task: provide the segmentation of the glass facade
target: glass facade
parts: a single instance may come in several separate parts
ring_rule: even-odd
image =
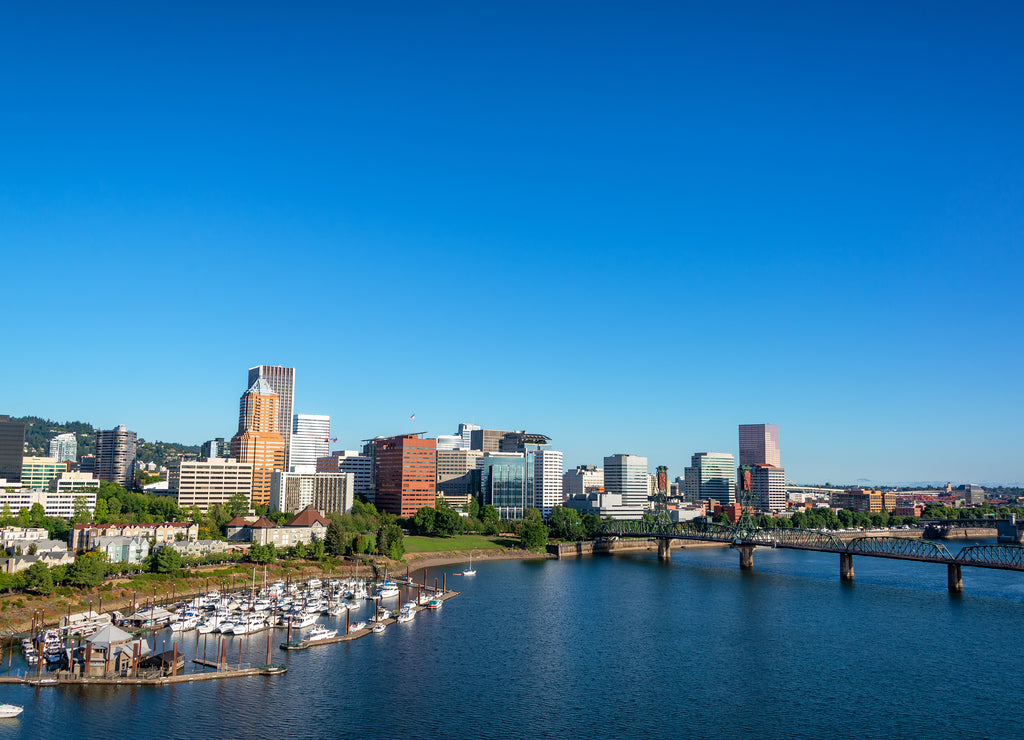
[[[487,454],[481,460],[481,488],[484,503],[494,506],[497,510],[500,519],[505,520],[521,519],[526,509],[534,507],[534,452],[522,453]]]

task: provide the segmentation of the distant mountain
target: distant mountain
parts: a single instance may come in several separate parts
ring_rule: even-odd
[[[50,440],[58,434],[70,432],[75,433],[78,446],[77,452],[79,459],[85,455],[96,453],[96,430],[91,424],[75,421],[59,422],[32,416],[11,417],[12,421],[22,421],[26,423],[25,442],[25,455],[30,456],[48,456]],[[199,453],[199,445],[187,445],[171,442],[149,442],[140,437],[137,442],[137,460],[147,463],[152,462],[159,466],[175,461],[182,455],[194,457]]]

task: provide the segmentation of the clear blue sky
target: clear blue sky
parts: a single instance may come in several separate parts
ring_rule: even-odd
[[[737,451],[737,423],[778,423],[787,475],[795,481],[1022,481],[1021,247],[1024,230],[1024,5],[1018,2],[735,2],[717,3],[53,3],[6,3],[0,10],[0,232],[4,350],[0,412],[130,427],[146,438],[190,442],[234,434],[248,366],[263,363],[297,367],[296,411],[331,414],[339,448],[374,435],[416,430],[451,434],[459,421],[548,433],[571,466],[630,451],[680,476],[693,451]]]

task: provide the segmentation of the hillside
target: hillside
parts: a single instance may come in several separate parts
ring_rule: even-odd
[[[91,424],[75,421],[58,422],[33,416],[11,417],[12,421],[22,421],[26,423],[25,442],[25,455],[30,456],[48,456],[50,440],[58,434],[69,432],[75,433],[78,446],[78,457],[89,454],[96,454],[96,431]],[[197,456],[200,446],[158,441],[150,442],[139,436],[137,447],[137,459],[146,463],[152,462],[159,466],[177,460],[181,454]]]

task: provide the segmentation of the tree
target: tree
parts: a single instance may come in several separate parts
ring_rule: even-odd
[[[583,515],[581,523],[588,538],[595,538],[601,533],[602,522],[600,518],[597,514],[590,513]]]
[[[5,502],[0,510],[0,526],[5,527],[11,526],[15,522],[15,518],[11,510],[9,503]]]
[[[437,512],[435,508],[428,506],[424,506],[417,511],[413,519],[413,525],[416,532],[421,535],[429,535],[434,533],[435,529]]]
[[[520,539],[524,548],[533,551],[541,551],[546,547],[548,536],[548,529],[539,516],[535,517],[524,517],[520,527]]]
[[[94,522],[102,524],[108,523],[109,515],[109,506],[107,500],[103,499],[97,499],[93,515]]]
[[[293,549],[293,553],[295,557],[302,559],[306,558],[307,554],[306,547],[303,542],[299,541],[294,545]]]
[[[313,540],[307,549],[307,557],[312,560],[320,561],[324,558],[326,549],[324,540]]]
[[[29,590],[42,595],[49,595],[53,590],[53,579],[49,568],[41,561],[36,561],[25,571],[25,587]]]
[[[80,556],[72,563],[68,565],[65,575],[66,583],[71,586],[84,587],[92,587],[101,585],[108,569],[102,553],[90,552]]]
[[[480,511],[480,506],[478,502],[475,497],[471,496],[466,511],[470,518],[478,518]]]
[[[582,539],[586,534],[579,514],[576,510],[560,506],[554,506],[548,519],[548,526],[553,537],[569,540]]]
[[[30,521],[33,527],[42,527],[45,520],[45,511],[43,506],[39,503],[33,503],[29,511],[29,515]]]
[[[377,552],[384,555],[393,560],[400,560],[405,552],[404,536],[400,527],[393,520],[389,519],[381,525],[377,533]]]
[[[334,556],[340,556],[345,554],[348,547],[351,543],[351,539],[346,535],[339,520],[332,517],[331,521],[326,532],[324,545],[327,552]]]
[[[243,493],[239,492],[230,497],[226,505],[227,511],[231,518],[239,516],[244,516],[249,513],[250,505],[249,499]]]
[[[437,510],[436,514],[434,532],[437,536],[446,537],[452,537],[461,530],[461,518],[456,511],[447,506]]]
[[[499,515],[497,510],[492,504],[487,504],[482,507],[480,514],[480,518],[485,524],[489,523],[497,525],[499,521]]]
[[[152,561],[152,571],[158,573],[171,573],[180,570],[182,565],[182,557],[173,547],[165,546],[157,551]]]
[[[267,564],[275,560],[277,556],[276,547],[273,542],[266,545],[261,545],[255,544],[251,546],[249,553],[249,560],[254,563],[261,564]]]
[[[72,519],[73,523],[80,524],[88,523],[93,516],[88,508],[88,502],[86,496],[75,496],[73,506],[73,515]]]

